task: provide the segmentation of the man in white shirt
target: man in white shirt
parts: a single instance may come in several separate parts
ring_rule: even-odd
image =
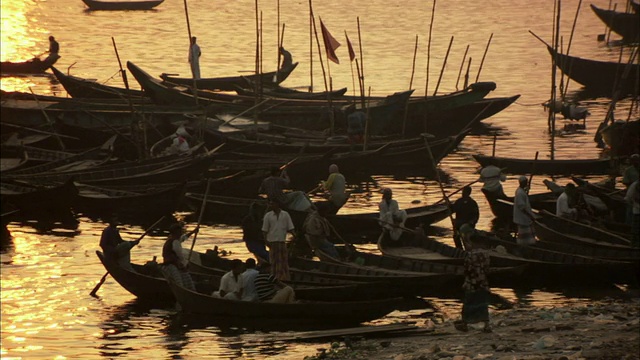
[[[557,216],[573,220],[577,220],[578,209],[570,207],[569,203],[570,197],[574,196],[576,190],[574,184],[568,183],[565,187],[564,191],[558,198],[556,202],[556,216]]]
[[[220,283],[219,290],[213,292],[212,296],[232,300],[240,300],[242,297],[242,285],[243,283],[242,274],[244,270],[244,265],[241,260],[235,259],[232,262],[232,266],[231,270],[222,276]]]
[[[277,199],[270,202],[272,210],[265,214],[263,221],[262,231],[269,249],[269,261],[272,265],[272,274],[281,281],[290,280],[288,260],[288,253],[286,245],[286,237],[288,232],[295,237],[294,226],[289,213],[281,209],[281,204]]]
[[[405,210],[400,210],[397,201],[392,198],[392,188],[384,188],[382,199],[379,205],[379,216],[380,222],[383,228],[383,232],[388,234],[391,239],[395,241],[399,240],[403,230],[404,224],[407,218],[407,214]]]

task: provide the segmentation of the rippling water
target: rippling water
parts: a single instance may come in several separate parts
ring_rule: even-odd
[[[2,255],[1,291],[2,358],[96,358],[101,357],[170,358],[234,357],[298,359],[315,352],[317,345],[281,343],[269,345],[259,344],[260,334],[240,329],[211,326],[186,326],[173,309],[150,309],[136,303],[131,296],[110,278],[101,288],[99,300],[87,295],[105,272],[94,254],[103,225],[81,217],[76,223],[45,226],[35,223],[11,223],[12,247]],[[544,46],[528,33],[528,29],[551,42],[553,2],[495,0],[483,2],[443,1],[437,3],[432,39],[429,92],[433,93],[451,36],[455,37],[438,92],[453,92],[466,45],[472,58],[470,78],[475,80],[487,41],[494,34],[478,80],[497,82],[497,88],[490,97],[522,95],[515,105],[483,122],[488,125],[466,138],[459,149],[441,162],[448,192],[477,178],[478,166],[470,156],[475,153],[491,154],[494,133],[497,136],[496,155],[533,158],[537,150],[542,158],[549,157],[551,140],[547,128],[547,116],[540,104],[550,98],[550,58]],[[122,61],[131,60],[153,74],[172,73],[189,74],[187,59],[188,38],[183,1],[168,0],[152,12],[89,12],[80,0],[32,1],[2,0],[1,61],[23,61],[48,49],[47,37],[53,34],[60,43],[62,57],[55,66],[76,75],[122,86],[112,40],[113,36]],[[409,0],[400,2],[327,0],[314,3],[314,11],[343,45],[337,52],[342,64],[330,64],[334,87],[353,87],[343,30],[347,31],[352,42],[358,44],[357,16],[360,20],[366,83],[373,94],[384,94],[409,88],[416,34],[420,42],[413,85],[418,95],[425,93],[427,39],[432,2]],[[190,26],[202,49],[201,68],[204,77],[231,75],[254,69],[255,37],[255,2],[247,0],[224,1],[194,0],[188,2]],[[422,178],[383,174],[374,176],[371,191],[358,194],[343,210],[349,212],[377,209],[379,187],[390,186],[403,208],[436,201],[442,196],[436,182]],[[280,21],[285,24],[284,45],[301,64],[284,85],[303,86],[310,85],[308,2],[280,1]],[[569,85],[569,95],[581,99],[591,113],[584,131],[558,134],[555,150],[556,158],[593,158],[602,155],[591,140],[609,105],[606,98],[586,98],[575,83]],[[629,49],[612,42],[609,46],[595,39],[606,29],[584,3],[571,44],[572,55],[611,61],[628,57]],[[200,233],[196,251],[217,245],[232,252],[232,256],[246,257],[239,228],[221,225],[205,227]],[[505,298],[537,306],[591,302],[594,294],[534,290],[528,293],[498,290]],[[276,2],[260,2],[265,72],[275,68],[277,31]],[[1,78],[1,89],[65,95],[61,86],[47,77]],[[144,262],[159,254],[163,238],[147,236],[131,255],[134,262]],[[578,1],[564,1],[561,30],[565,48],[568,41]],[[473,194],[482,208],[479,228],[490,229],[492,215],[476,184]],[[454,299],[430,299],[445,316],[457,316],[460,304]],[[323,87],[320,66],[314,51],[313,84],[318,91]],[[380,322],[403,320],[424,310],[394,312]],[[122,229],[123,236],[131,240],[144,230],[129,224]],[[618,104],[618,118],[625,118],[631,102],[624,100]],[[542,176],[534,178],[533,192],[543,191]],[[505,192],[513,193],[517,185],[514,179],[505,183]],[[607,0],[591,1],[606,9]],[[444,229],[449,225],[447,220],[437,224]],[[444,230],[441,239],[449,241]]]

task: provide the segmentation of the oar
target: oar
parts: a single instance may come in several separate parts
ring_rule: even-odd
[[[200,212],[196,229],[199,229],[204,213],[210,188],[211,179],[207,179],[207,185],[200,211]],[[188,259],[190,260],[196,240],[197,234],[198,236],[199,231],[195,231],[190,250]]]
[[[280,171],[284,170],[296,161],[297,161],[299,157],[296,157],[294,158],[285,164],[280,167],[279,169]]]
[[[90,293],[90,296],[95,297],[96,297],[97,292],[105,281],[107,277],[109,274],[108,270],[102,277],[98,283],[93,289]],[[138,242],[144,238],[152,229],[162,221],[163,221],[166,216],[162,216],[162,217],[148,228],[147,229],[136,241],[138,241]]]
[[[234,116],[230,119],[225,121],[220,126],[229,124],[232,121],[245,114],[250,111],[251,111],[260,106],[273,99],[269,98],[245,110]]]

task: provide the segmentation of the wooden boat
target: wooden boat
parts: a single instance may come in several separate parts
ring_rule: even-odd
[[[196,85],[198,89],[207,90],[213,90],[234,91],[239,87],[245,87],[248,81],[255,82],[259,78],[255,75],[207,78],[203,78],[196,80]],[[279,84],[288,78],[291,73],[297,67],[298,62],[293,63],[286,63],[277,71],[264,73],[260,74],[260,78],[261,84],[267,86]],[[182,85],[189,87],[193,87],[193,78],[183,78],[177,77],[172,74],[163,73],[159,76],[165,83]]]
[[[19,209],[24,216],[32,217],[55,217],[56,214],[69,211],[77,195],[77,189],[72,181],[68,181],[62,184],[47,186],[37,186],[26,183],[14,182],[10,182],[3,176],[2,183],[0,183],[0,197],[2,204],[11,204],[14,208]]]
[[[473,157],[482,167],[493,165],[503,169],[503,172],[514,174],[530,174],[563,175],[600,174],[605,175],[610,174],[613,166],[613,159],[538,159],[534,161],[534,159],[507,158],[505,157],[495,157],[478,154],[474,154]]]
[[[101,251],[96,251],[97,256],[111,276],[125,289],[142,301],[165,302],[175,302],[175,298],[172,293],[166,280],[160,271],[157,263],[151,262],[144,265],[131,264],[134,271],[127,270],[115,263],[108,261]],[[346,301],[380,299],[389,299],[388,293],[382,289],[378,289],[374,287],[356,283],[338,283],[334,284],[293,281],[287,283],[295,289],[297,299],[321,301]],[[209,294],[218,289],[221,277],[226,271],[220,271],[209,273],[199,273],[191,271],[191,275],[197,288],[201,292]]]
[[[116,187],[105,185],[101,187],[79,183],[75,183],[79,193],[74,204],[74,210],[89,216],[96,216],[104,218],[114,212],[118,213],[119,218],[124,219],[134,218],[138,219],[142,217],[156,219],[163,215],[170,215],[178,208],[185,190],[186,183],[162,184],[156,184],[137,186],[124,186]]]
[[[154,8],[164,2],[164,0],[125,0],[121,1],[103,0],[81,0],[86,4],[90,10],[149,10]]]
[[[94,99],[98,98],[126,100],[130,98],[140,98],[144,97],[144,93],[140,90],[129,89],[101,84],[95,81],[69,75],[63,73],[53,66],[50,68],[55,76],[70,96],[77,98],[90,98]]]
[[[620,222],[625,222],[626,216],[626,202],[622,190],[618,189],[610,188],[593,183],[586,180],[575,177],[571,177],[573,181],[580,186],[584,187],[587,191],[601,199],[605,203],[609,210],[612,220]]]
[[[400,304],[402,298],[362,301],[327,302],[303,301],[287,304],[279,304],[260,302],[253,302],[237,301],[217,298],[197,292],[189,290],[169,281],[171,290],[184,311],[195,314],[213,316],[217,318],[229,318],[237,321],[244,319],[249,321],[264,320],[289,323],[306,324],[311,326],[326,325],[337,326],[354,325],[380,318],[392,311]]]
[[[636,119],[637,120],[626,121],[618,120],[612,122],[600,129],[598,133],[601,135],[602,139],[610,151],[613,156],[631,156],[629,155],[640,153],[640,120]]]
[[[599,259],[540,249],[533,246],[522,246],[502,240],[491,234],[481,231],[476,231],[476,236],[482,236],[493,249],[488,251],[491,258],[491,267],[509,267],[526,265],[527,269],[522,274],[520,286],[544,286],[570,283],[575,284],[584,284],[624,282],[633,281],[639,264]],[[462,263],[465,255],[465,250],[455,248],[426,237],[415,237],[410,234],[402,234],[399,248],[395,250],[395,255],[400,255],[408,258],[449,263]],[[381,248],[384,255],[390,245],[388,240]]]
[[[583,85],[588,89],[606,95],[611,96],[616,89],[620,89],[621,93],[626,94],[633,93],[636,82],[640,75],[640,64],[621,64],[613,62],[609,62],[593,60],[557,53],[556,56],[556,65],[563,73],[573,80]],[[622,81],[623,73],[628,70],[628,75],[625,82]],[[551,47],[547,48],[552,57],[555,52]]]
[[[549,242],[574,243],[600,248],[615,249],[625,251],[630,255],[636,254],[636,257],[640,257],[640,249],[636,249],[630,248],[631,242],[627,239],[597,228],[575,221],[557,216],[552,213],[545,211],[541,212],[542,217],[536,219],[534,224],[537,236],[541,239]]]
[[[263,88],[262,93],[262,97],[268,97],[292,99],[302,99],[309,100],[314,99],[325,100],[329,98],[334,99],[339,99],[347,92],[347,88],[343,88],[331,91],[313,92],[302,91],[277,85]],[[255,92],[252,88],[246,87],[238,87],[234,90],[240,95],[251,96],[255,97]]]
[[[52,57],[48,57],[44,60],[42,60],[38,57],[35,57],[27,61],[21,62],[17,62],[3,61],[0,65],[0,72],[3,76],[5,75],[20,74],[42,74],[56,62],[61,56],[54,56]]]
[[[599,8],[591,3],[590,7],[600,20],[604,22],[611,30],[621,36],[625,42],[638,42],[640,34],[640,28],[638,25],[640,22],[640,14],[634,12],[628,13],[611,10],[607,10]]]
[[[156,104],[195,106],[196,102],[200,105],[216,108],[218,113],[225,113],[240,114],[254,108],[259,114],[260,119],[278,125],[301,128],[308,130],[323,130],[335,127],[345,127],[347,111],[364,110],[369,114],[370,124],[370,134],[380,133],[389,124],[395,121],[396,117],[403,109],[413,90],[395,93],[385,98],[368,103],[363,110],[360,105],[356,104],[354,109],[343,110],[341,104],[332,104],[330,108],[326,102],[321,102],[310,104],[305,99],[302,103],[298,103],[293,99],[266,99],[256,106],[254,98],[247,102],[236,102],[225,100],[220,100],[218,95],[203,91],[197,92],[197,98],[191,94],[168,87],[131,62],[127,62],[128,69]]]
[[[513,203],[514,197],[499,197],[492,193],[482,189],[482,191],[490,206],[490,208],[495,217],[512,224],[513,210]],[[551,192],[544,192],[546,193],[530,194],[529,197],[529,201],[533,208],[541,210],[555,211],[557,198],[558,194]]]

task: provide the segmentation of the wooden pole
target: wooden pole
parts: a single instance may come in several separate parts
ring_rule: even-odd
[[[350,67],[352,79],[353,93],[354,98],[356,96],[355,75],[353,67],[353,60],[350,59]],[[348,39],[348,36],[346,30],[344,31],[345,35],[345,38]]]
[[[468,44],[467,46],[463,56],[460,67],[456,83],[456,90],[459,90],[458,84],[459,84],[460,77],[461,77],[464,65],[468,51],[470,46]]]
[[[309,0],[309,50],[310,56],[309,60],[310,72],[310,86],[309,91],[311,92],[314,87],[313,80],[313,42],[314,36],[313,36],[315,28],[314,16],[312,8],[312,0]]]
[[[468,63],[467,65],[467,69],[465,73],[465,76],[464,87],[462,88],[466,89],[468,86],[470,70],[470,68],[472,61],[472,57],[469,57]]]
[[[211,181],[210,177],[207,181],[207,185],[206,189],[201,206],[197,224],[196,229],[199,229],[200,225],[202,221],[205,209],[210,188]],[[197,231],[194,235],[190,249],[188,258],[190,261],[192,255],[198,232]]]
[[[484,61],[490,45],[493,35],[493,33],[492,32],[485,48],[485,50],[482,58],[481,61],[478,72],[476,77],[475,82],[478,82],[479,80],[480,74],[483,67]]]
[[[445,69],[448,58],[450,51],[452,45],[454,40],[454,36],[451,36],[450,42],[444,59],[440,74],[434,91],[433,96],[436,96]]]
[[[492,157],[495,157],[496,144],[497,138],[497,134],[494,134],[493,138],[492,153]]]
[[[370,106],[367,105],[366,108],[365,129],[364,140],[363,147],[363,151],[366,151],[367,149],[369,135],[370,121]],[[371,95],[371,87],[369,87],[369,99]]]
[[[429,93],[428,88],[429,84],[430,60],[430,53],[432,37],[432,32],[435,13],[436,4],[436,0],[433,0],[433,4],[431,14],[431,18],[429,26],[428,40],[427,49],[427,60],[426,69],[425,92],[425,100]],[[426,124],[426,118],[425,121]]]
[[[409,88],[409,90],[411,90],[413,86],[413,82],[415,71],[416,62],[418,46],[418,35],[416,35],[414,50],[414,54],[412,63],[412,67]],[[403,121],[402,136],[405,137],[406,135],[406,128],[408,116],[408,109],[409,103],[408,101],[405,103]]]
[[[557,95],[556,82],[556,62],[552,59],[552,82],[551,101],[554,106],[550,107],[549,112],[550,121],[551,125],[551,149],[550,156],[552,160],[554,159],[555,139],[555,103]],[[561,9],[561,0],[558,0],[556,18],[555,36],[554,37],[555,41],[554,46],[554,52],[557,53],[558,49],[560,25]]]
[[[256,76],[255,89],[255,105],[257,105],[260,101],[261,84],[260,67],[260,50],[259,52],[260,44],[260,40],[259,17],[259,9],[258,0],[255,0],[255,23],[256,37],[255,60],[255,72]],[[258,108],[256,107],[253,115],[254,121],[254,125],[257,129],[258,117]]]
[[[359,17],[357,17],[358,40],[359,42],[360,64],[361,88],[362,100],[363,108],[365,105],[365,98],[364,100],[365,92],[365,74],[364,70],[363,51],[362,42],[361,29]]]
[[[528,187],[526,191],[527,193],[528,194],[531,187],[532,181],[535,171],[536,164],[538,159],[539,152],[537,150],[535,156],[533,163],[532,164],[532,169],[528,182]]]
[[[582,0],[579,0],[574,19],[570,35],[569,41],[567,46],[566,55],[569,55],[573,37],[579,13],[581,6]],[[570,80],[570,76],[566,76],[565,85],[562,94],[561,98],[564,100],[566,97],[566,93],[567,93]],[[567,73],[571,73],[571,66],[572,64],[570,62],[569,67],[569,72]],[[560,75],[563,76],[564,79],[564,75]]]
[[[148,154],[146,146],[144,148],[144,152],[140,145],[139,132],[139,126],[140,124],[135,117],[135,113],[130,93],[127,91],[127,99],[129,106],[132,118],[132,123],[131,127],[134,138],[135,144],[138,151],[138,158],[141,159],[146,158]],[[130,90],[127,78],[126,72],[123,68],[119,55],[114,37],[111,36],[112,42],[119,66],[120,73],[122,77],[126,89]],[[147,125],[143,123],[145,127]]]

